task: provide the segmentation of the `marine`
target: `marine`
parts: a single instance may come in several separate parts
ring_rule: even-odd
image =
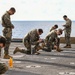
[[[58,44],[59,41],[57,39],[59,34],[60,36],[62,33],[62,29],[57,29],[59,30],[54,30],[50,32],[49,33],[46,37],[45,39],[45,43],[46,47],[42,50],[48,51],[46,52],[51,52],[54,46],[55,49],[56,47],[56,49],[59,53],[61,50],[59,48],[59,42]],[[55,43],[56,41],[56,45]]]
[[[56,41],[53,43],[59,47],[60,43],[60,39],[61,38],[57,37],[57,43]],[[56,23],[50,30],[50,32],[57,29],[58,27],[58,25]],[[62,51],[64,51],[60,49],[62,48],[57,48]],[[54,46],[53,49],[55,49]]]
[[[4,74],[8,69],[7,65],[5,63],[1,63],[0,61],[0,74]],[[5,46],[6,40],[4,37],[0,36],[0,59],[1,57],[1,49]]]
[[[58,25],[56,24],[50,29],[50,33],[52,30],[56,30],[58,27]]]
[[[11,43],[12,33],[12,29],[14,29],[14,26],[11,22],[10,16],[14,14],[16,12],[15,7],[14,9],[13,7],[8,10],[10,11],[6,11],[6,12],[2,17],[2,25],[4,29],[3,30],[3,35],[6,39],[6,43],[4,49],[4,58],[6,59],[8,59],[12,56],[9,55],[9,47]]]
[[[39,54],[38,50],[39,44],[44,40],[40,39],[40,38],[39,34],[40,36],[43,32],[43,30],[41,29],[35,29],[33,30],[32,30],[28,33],[27,33],[23,39],[23,43],[25,47],[26,49],[27,47],[27,50],[18,48],[19,47],[16,47],[13,53],[15,54],[15,53],[19,52],[27,54]],[[33,49],[33,53],[32,51]]]
[[[63,47],[65,48],[71,48],[71,44],[70,39],[71,31],[72,21],[66,16],[68,15],[64,15],[63,18],[66,22],[67,23],[63,25],[64,29],[65,37],[66,46]]]

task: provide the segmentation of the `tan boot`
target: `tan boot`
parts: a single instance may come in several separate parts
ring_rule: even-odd
[[[67,46],[67,48],[71,48],[71,46]]]
[[[39,46],[35,49],[38,51],[43,48],[40,47],[42,46]]]
[[[56,51],[60,52],[63,51],[62,49],[58,48],[56,48]]]
[[[63,48],[67,48],[67,45],[63,47]]]
[[[17,47],[16,47],[13,53],[14,54],[18,52],[20,52],[19,48]]]
[[[12,56],[8,55],[4,55],[4,59],[8,59],[13,58]]]
[[[44,48],[45,44],[46,43],[42,43],[41,46],[37,46],[36,50],[38,51]]]
[[[71,48],[71,46],[66,46],[63,48]]]
[[[39,55],[41,53],[37,52],[36,51],[35,55]]]

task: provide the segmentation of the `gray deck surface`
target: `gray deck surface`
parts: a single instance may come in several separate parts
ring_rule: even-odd
[[[13,52],[15,48],[16,47],[18,46],[20,48],[24,48],[23,44],[21,43],[12,43],[10,47],[10,53],[13,57],[14,61],[14,67],[12,68],[8,68],[10,69],[6,72],[7,73],[2,75],[75,75],[75,44],[72,44],[72,48],[64,48],[62,47],[66,45],[64,44],[62,44],[60,45],[63,50],[62,52],[58,52],[55,50],[54,50],[51,52],[45,52],[41,50],[40,51],[41,54],[39,55],[28,55],[20,53],[15,53],[17,54],[13,55]],[[3,61],[7,63],[8,60],[3,59],[2,61]]]

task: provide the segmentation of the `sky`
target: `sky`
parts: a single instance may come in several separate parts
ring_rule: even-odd
[[[71,20],[75,20],[75,7],[74,9],[75,5],[75,0],[0,0],[0,17],[7,11],[12,7],[14,7],[16,9],[16,13],[15,14],[11,16],[11,20],[20,20],[31,21],[29,20],[33,21],[31,20],[35,21],[39,20],[40,21],[45,20],[46,21],[59,20],[63,20],[63,15],[67,15]]]

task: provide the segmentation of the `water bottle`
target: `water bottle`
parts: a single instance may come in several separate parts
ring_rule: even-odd
[[[8,62],[10,68],[13,68],[13,60],[10,56],[10,58]]]

